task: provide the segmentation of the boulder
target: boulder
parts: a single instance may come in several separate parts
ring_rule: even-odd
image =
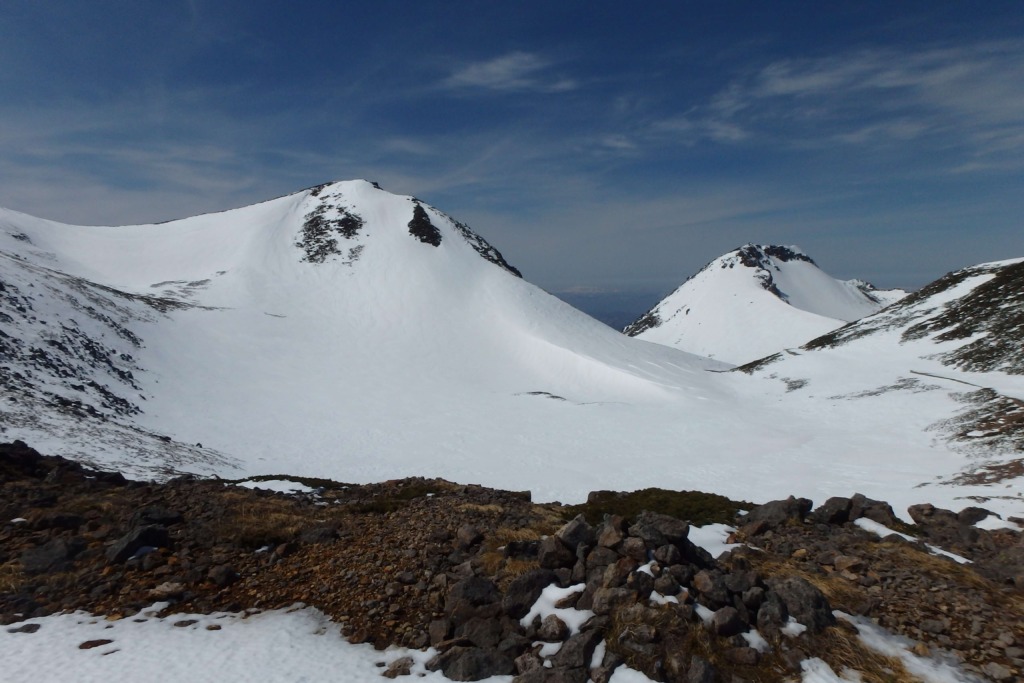
[[[555,574],[550,569],[534,569],[520,576],[511,582],[502,600],[502,611],[512,618],[519,619],[525,616],[539,597],[545,588],[556,580]]]
[[[826,627],[835,625],[836,621],[829,603],[821,591],[804,579],[797,577],[791,577],[770,582],[771,593],[777,594],[784,604],[789,615],[808,628],[809,632],[814,633],[822,631]]]
[[[840,525],[849,521],[852,502],[850,498],[840,497],[831,497],[811,514],[811,518],[815,523],[819,523],[833,525]]]
[[[434,671],[440,670],[449,679],[455,681],[476,681],[495,676],[516,674],[514,660],[497,651],[476,647],[454,646],[435,657],[427,665],[428,669]]]
[[[588,547],[594,545],[596,541],[596,534],[594,530],[586,521],[582,515],[578,515],[577,517],[567,523],[556,532],[555,537],[557,538],[571,550],[575,553],[578,546],[583,545]]]
[[[689,526],[686,522],[670,516],[654,512],[644,511],[637,516],[634,522],[629,528],[629,534],[644,541],[646,547],[652,549],[669,544],[678,544],[687,539]]]
[[[171,544],[168,529],[160,525],[150,525],[136,528],[116,541],[107,551],[107,557],[110,563],[116,564],[123,563],[144,547],[169,548]]]
[[[569,568],[573,567],[577,559],[574,550],[571,550],[556,537],[550,536],[541,540],[538,546],[538,561],[541,567],[547,569]]]
[[[70,539],[56,538],[41,545],[24,551],[21,556],[22,570],[27,574],[39,574],[51,572],[65,571],[69,569],[75,556],[82,552],[86,547],[85,541],[77,536]]]
[[[747,515],[742,518],[744,529],[757,529],[756,533],[761,533],[790,522],[801,522],[811,510],[812,503],[809,499],[790,497],[785,500],[772,501],[753,508]]]

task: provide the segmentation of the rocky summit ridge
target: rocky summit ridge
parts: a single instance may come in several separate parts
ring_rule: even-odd
[[[45,637],[46,625],[23,620],[64,610],[84,609],[113,618],[133,617],[154,602],[169,602],[168,613],[257,610],[306,603],[333,617],[351,641],[434,649],[430,666],[455,681],[511,674],[518,683],[540,681],[607,682],[618,666],[629,666],[656,681],[784,681],[800,675],[812,660],[822,660],[835,671],[858,671],[864,681],[913,680],[907,662],[868,647],[858,633],[898,633],[917,643],[904,656],[954,672],[961,680],[1012,681],[1024,672],[1024,541],[1018,530],[977,526],[991,514],[977,507],[954,512],[920,504],[910,510],[914,525],[901,524],[888,504],[858,495],[832,498],[819,505],[796,497],[755,506],[695,492],[594,492],[586,505],[533,504],[529,495],[421,478],[358,486],[306,479],[306,493],[287,494],[246,488],[222,480],[185,477],[158,484],[97,471],[15,442],[0,447],[0,616],[5,629],[26,638]],[[716,559],[694,541],[696,523],[732,521],[734,546]],[[411,659],[398,659],[380,670],[389,679],[409,674]]]

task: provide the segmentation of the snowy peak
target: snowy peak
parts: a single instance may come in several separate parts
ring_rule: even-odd
[[[906,294],[900,290],[882,291],[861,280],[839,281],[822,272],[812,258],[795,246],[747,244],[714,260],[643,316],[623,331],[627,334],[729,362],[742,363],[791,346],[796,346],[843,324],[875,312]]]
[[[303,253],[302,260],[311,263],[339,262],[347,266],[357,261],[366,245],[363,236],[366,221],[356,208],[357,203],[390,202],[396,199],[408,202],[410,215],[407,226],[410,237],[424,244],[439,248],[447,231],[452,238],[463,240],[484,259],[519,277],[521,273],[506,261],[499,251],[464,224],[412,197],[397,197],[386,192],[376,183],[361,180],[322,184],[308,189],[307,211],[304,215],[300,234],[295,244]]]

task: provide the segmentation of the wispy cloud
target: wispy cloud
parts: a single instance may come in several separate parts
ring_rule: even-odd
[[[657,138],[669,137],[684,145],[707,140],[720,143],[767,142],[797,147],[842,145],[889,145],[927,139],[938,148],[960,150],[959,170],[1000,167],[1006,164],[987,159],[1019,155],[1024,148],[1024,42],[1005,41],[971,46],[936,47],[914,51],[890,48],[862,49],[820,58],[778,60],[733,79],[706,102],[692,107],[684,114],[665,117],[650,124],[645,131]]]
[[[562,92],[575,89],[578,85],[574,80],[550,75],[548,72],[551,62],[535,54],[526,52],[513,52],[488,60],[465,65],[459,68],[442,82],[445,87],[453,89],[476,88],[500,91],[519,91]]]

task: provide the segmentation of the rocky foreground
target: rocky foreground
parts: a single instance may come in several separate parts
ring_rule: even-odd
[[[173,612],[267,609],[305,602],[338,620],[350,641],[438,650],[432,666],[454,680],[474,680],[498,674],[515,675],[518,683],[606,681],[623,663],[660,682],[775,681],[797,678],[806,659],[820,657],[836,671],[855,670],[867,681],[916,680],[898,660],[865,648],[853,623],[858,616],[917,641],[914,653],[958,664],[964,678],[1010,681],[1024,677],[1024,540],[1018,531],[979,529],[973,525],[990,514],[978,507],[954,513],[922,504],[909,510],[916,525],[899,523],[887,504],[858,496],[830,499],[814,510],[811,501],[796,498],[764,504],[737,518],[744,503],[692,492],[594,493],[586,506],[534,505],[528,495],[420,478],[360,486],[305,480],[315,492],[289,495],[244,488],[223,481],[183,478],[156,485],[92,470],[15,442],[0,447],[0,624],[33,638],[28,618],[79,608],[116,618],[130,616],[156,602],[168,602]],[[690,525],[717,521],[738,526],[732,540],[746,544],[715,559],[689,539]],[[524,620],[543,590],[561,586],[559,605],[594,613],[580,626],[554,616]],[[854,522],[869,519],[922,540],[868,533]],[[390,678],[409,673],[401,659],[381,672]],[[972,561],[965,565],[929,549],[929,544]]]

